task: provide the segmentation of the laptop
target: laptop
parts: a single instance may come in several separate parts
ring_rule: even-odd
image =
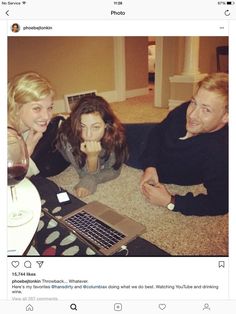
[[[134,239],[146,230],[145,226],[124,215],[121,215],[111,208],[97,201],[95,201],[75,210],[61,218],[60,222],[76,235],[84,242],[97,252],[98,254],[108,256],[113,254],[121,249],[121,247]]]

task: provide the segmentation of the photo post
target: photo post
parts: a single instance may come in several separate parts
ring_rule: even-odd
[[[104,11],[99,7],[96,17],[86,9],[83,19],[80,11],[77,20],[65,10],[63,19],[62,4],[58,5],[58,19],[49,17],[48,11],[43,19],[36,0],[34,8],[39,10],[38,16],[27,17],[33,3],[19,4],[19,8],[27,7],[25,18],[15,16],[0,21],[4,31],[0,42],[3,48],[2,101],[6,105],[0,109],[4,119],[1,129],[3,147],[1,188],[5,219],[0,226],[3,235],[2,276],[5,288],[0,299],[12,311],[19,308],[20,312],[53,308],[59,313],[78,311],[89,313],[96,311],[133,313],[168,311],[173,314],[175,309],[187,313],[211,312],[221,314],[223,307],[231,314],[236,303],[236,296],[234,292],[235,256],[233,225],[235,221],[232,185],[234,173],[232,139],[234,112],[233,108],[235,75],[233,54],[236,50],[234,39],[234,4],[217,4],[215,19],[196,13],[192,20],[183,17],[173,18],[173,3],[169,21],[165,15],[155,20],[153,11],[144,6],[142,21],[140,7],[136,9],[136,18],[129,1],[105,2]],[[71,0],[74,9],[79,7]],[[8,11],[9,5],[2,4]]]

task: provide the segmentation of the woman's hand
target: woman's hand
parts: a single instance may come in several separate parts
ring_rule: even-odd
[[[102,149],[101,144],[101,142],[93,141],[84,141],[80,146],[81,151],[85,153],[88,157],[91,157],[98,156]]]
[[[102,149],[101,144],[100,142],[92,141],[86,141],[82,143],[81,144],[80,148],[82,152],[83,152],[87,155],[86,164],[87,164],[88,172],[94,172],[97,170],[98,166],[98,156]]]
[[[91,194],[91,192],[87,189],[83,187],[77,187],[79,188],[75,188],[75,192],[77,196],[77,197],[82,198],[87,196]]]
[[[36,145],[43,135],[43,133],[41,132],[35,132],[32,128],[31,130],[30,128],[29,133],[25,141],[26,143],[29,156],[31,156],[34,150]]]

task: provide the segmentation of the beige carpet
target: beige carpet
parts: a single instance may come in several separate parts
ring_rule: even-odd
[[[121,213],[129,216],[145,225],[147,229],[146,233],[141,236],[155,245],[173,255],[180,255],[199,256],[203,255],[210,256],[228,256],[228,215],[213,217],[203,217],[185,216],[179,213],[172,212],[164,208],[151,205],[144,199],[139,190],[139,182],[142,171],[124,165],[120,176],[115,180],[99,185],[96,193],[83,199],[87,203],[94,200],[97,200],[112,207]],[[78,175],[71,166],[62,173],[50,179],[73,194],[73,187],[79,180]],[[169,191],[175,193],[184,195],[191,190],[195,195],[204,191],[204,186],[183,187],[170,185],[168,187]]]
[[[115,102],[110,104],[114,112],[121,121],[123,123],[141,123],[145,122],[148,123],[157,122],[161,122],[165,118],[168,113],[168,108],[160,108],[154,107],[154,97],[151,93],[147,95],[130,98],[122,102]]]

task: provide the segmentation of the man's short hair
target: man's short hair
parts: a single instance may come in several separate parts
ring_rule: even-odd
[[[228,107],[228,75],[227,73],[219,72],[220,73],[215,73],[207,75],[203,80],[198,83],[198,90],[201,88],[203,88],[209,91],[215,92],[223,98],[227,109]]]

